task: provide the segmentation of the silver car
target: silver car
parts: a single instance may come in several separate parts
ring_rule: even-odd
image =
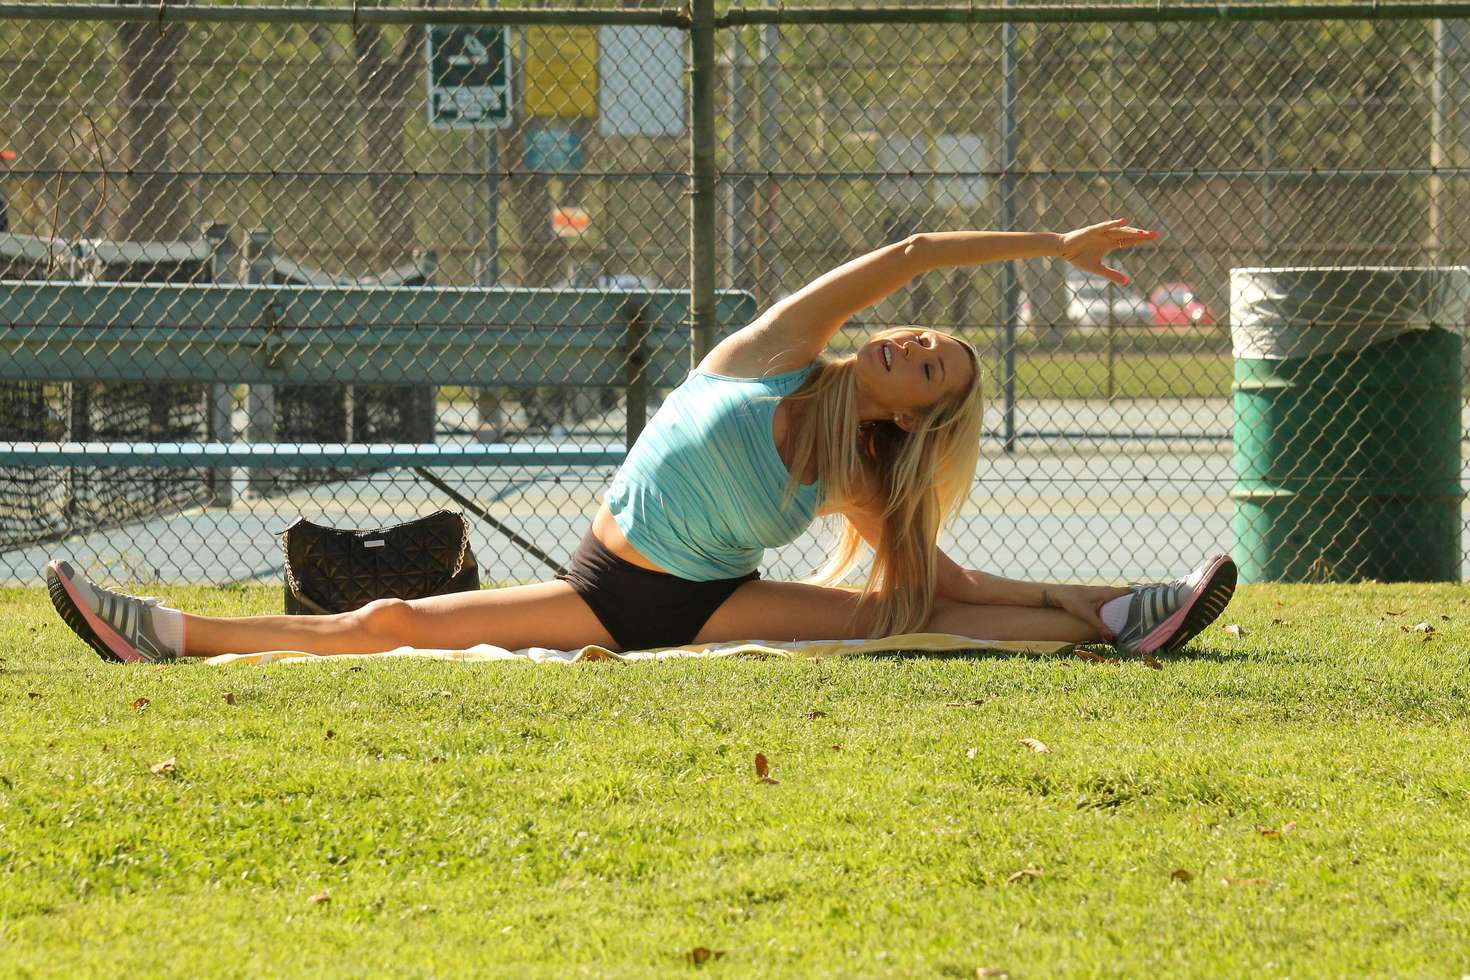
[[[1150,319],[1150,309],[1147,300],[1130,286],[1118,286],[1101,277],[1088,275],[1068,276],[1067,284],[1069,295],[1067,310],[1068,320],[1076,327],[1099,327],[1111,325],[1128,326],[1147,325]]]

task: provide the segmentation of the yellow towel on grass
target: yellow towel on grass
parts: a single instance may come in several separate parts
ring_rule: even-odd
[[[575,650],[554,650],[537,647],[514,651],[484,643],[460,650],[401,647],[384,653],[326,656],[297,651],[276,651],[247,654],[225,654],[204,661],[210,665],[296,663],[353,660],[386,657],[408,657],[467,663],[518,661],[567,664],[585,661],[643,662],[679,658],[705,658],[735,656],[817,657],[906,651],[986,651],[1039,654],[1052,654],[1070,651],[1076,644],[1057,641],[989,641],[938,633],[913,633],[874,639],[803,641],[735,641],[616,653],[599,646],[588,646]]]

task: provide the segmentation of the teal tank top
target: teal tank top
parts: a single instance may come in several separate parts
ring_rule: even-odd
[[[757,379],[734,378],[695,370],[665,401],[635,443],[603,498],[625,537],[637,551],[673,575],[698,582],[742,576],[758,568],[764,549],[790,543],[810,525],[822,498],[819,482],[799,486],[788,506],[782,506],[789,473],[776,448],[773,436],[773,416],[781,398],[798,389],[815,366]]]

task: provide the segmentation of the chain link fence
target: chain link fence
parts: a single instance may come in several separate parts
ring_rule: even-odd
[[[1138,581],[1172,576],[1212,551],[1230,548],[1259,578],[1460,577],[1464,562],[1461,275],[1464,260],[1470,22],[1379,6],[1371,20],[1323,7],[1266,6],[1239,20],[1222,7],[698,5],[688,10],[645,4],[437,9],[152,7],[137,21],[127,7],[22,7],[1,23],[0,446],[0,574],[30,584],[48,556],[63,553],[108,578],[225,583],[280,575],[279,531],[298,515],[341,526],[380,526],[469,502],[480,514],[473,543],[487,581],[541,579],[575,547],[627,441],[712,335],[742,326],[742,292],[760,309],[848,258],[919,231],[969,229],[1062,230],[1117,216],[1161,232],[1158,244],[1120,257],[1133,285],[1115,287],[1047,261],[933,273],[852,321],[833,343],[841,351],[883,326],[922,323],[966,337],[986,355],[987,435],[974,495],[942,543],[961,563],[1016,577]],[[356,452],[306,468],[263,461],[250,447],[374,445],[438,447],[409,461]],[[820,529],[768,557],[767,575],[795,577],[817,566],[826,537]],[[531,465],[505,447],[558,449]]]

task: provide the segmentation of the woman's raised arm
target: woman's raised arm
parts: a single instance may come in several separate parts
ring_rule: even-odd
[[[823,350],[833,335],[851,316],[897,291],[918,275],[936,269],[1018,259],[1061,257],[1086,270],[1126,284],[1128,277],[1103,265],[1102,256],[1112,249],[1129,246],[1155,238],[1155,233],[1129,227],[1121,219],[1063,234],[977,231],[921,233],[868,253],[830,271],[769,308],[758,319],[724,343],[743,348],[742,359],[755,358],[769,365],[781,361],[804,365]]]

